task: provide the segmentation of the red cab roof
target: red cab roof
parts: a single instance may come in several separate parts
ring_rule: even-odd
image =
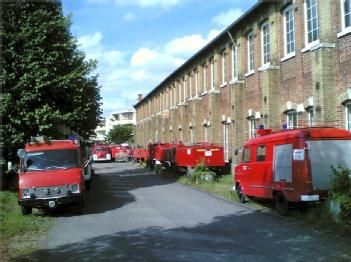
[[[25,149],[28,152],[42,150],[51,150],[70,149],[78,149],[79,147],[74,141],[70,140],[52,140],[52,141],[41,143],[32,143],[26,144]]]

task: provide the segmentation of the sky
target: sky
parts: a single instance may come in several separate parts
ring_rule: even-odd
[[[80,49],[86,54],[86,59],[97,59],[97,67],[94,73],[99,74],[99,83],[101,89],[103,116],[108,117],[111,113],[133,108],[136,103],[137,95],[142,93],[144,97],[168,76],[251,7],[255,4],[257,0],[62,0],[64,15],[71,15],[72,23],[70,30],[76,38]]]

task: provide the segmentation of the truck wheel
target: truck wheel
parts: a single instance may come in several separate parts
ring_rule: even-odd
[[[286,216],[288,213],[288,200],[287,202],[286,198],[283,193],[279,192],[276,192],[274,196],[275,203],[275,207],[279,215],[284,216]]]
[[[246,203],[246,196],[243,192],[241,185],[239,184],[237,187],[237,195],[239,199],[240,203]]]
[[[91,179],[86,181],[85,180],[85,185],[87,190],[90,190],[91,188]]]
[[[27,215],[32,214],[32,208],[31,207],[27,207],[21,206],[21,211],[22,215]]]

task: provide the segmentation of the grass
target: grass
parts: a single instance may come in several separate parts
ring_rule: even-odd
[[[0,257],[6,261],[19,256],[25,256],[39,248],[42,240],[53,223],[55,218],[43,215],[33,208],[33,214],[25,216],[21,214],[20,208],[17,202],[17,193],[5,191],[0,191],[0,201],[1,205],[0,209],[1,243]]]

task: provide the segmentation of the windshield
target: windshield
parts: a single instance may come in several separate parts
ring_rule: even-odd
[[[65,149],[63,150],[56,150],[44,151],[28,152],[27,156],[24,163],[24,166],[28,172],[33,171],[51,170],[58,169],[67,169],[72,168],[79,167],[79,157],[78,150],[72,149]]]

